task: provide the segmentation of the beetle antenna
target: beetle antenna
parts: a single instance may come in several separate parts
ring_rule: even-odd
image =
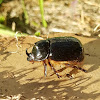
[[[28,54],[27,49],[26,50],[26,55],[29,56],[29,52]]]

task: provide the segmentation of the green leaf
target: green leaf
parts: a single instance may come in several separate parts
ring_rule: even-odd
[[[38,32],[35,32],[35,36],[40,36],[40,32],[36,31]]]
[[[5,21],[5,17],[4,16],[0,16],[0,23],[3,23]]]

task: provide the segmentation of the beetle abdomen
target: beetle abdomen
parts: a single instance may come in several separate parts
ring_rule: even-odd
[[[69,61],[78,60],[79,62],[83,60],[84,57],[83,52],[83,48],[81,42],[77,39],[73,37],[58,37],[56,38],[52,38],[48,41],[50,41],[50,56],[51,54],[50,58],[53,60],[58,61]]]

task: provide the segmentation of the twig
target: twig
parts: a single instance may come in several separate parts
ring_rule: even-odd
[[[81,9],[81,23],[84,24],[84,14],[82,6]]]
[[[15,38],[17,43],[16,44],[17,50],[13,52],[8,52],[11,53],[17,53],[19,49],[19,47],[20,47],[22,46],[18,44],[18,41],[17,34],[21,32],[17,32],[15,34]],[[22,34],[23,33],[21,33],[21,34]]]
[[[95,31],[99,32],[100,30],[100,29],[97,28],[100,26],[100,24],[98,24],[94,29],[93,31],[95,32]]]
[[[89,5],[99,7],[100,9],[100,5],[96,4],[98,3],[86,1],[83,0],[83,2]]]

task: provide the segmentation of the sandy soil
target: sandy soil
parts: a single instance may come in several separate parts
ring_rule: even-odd
[[[100,100],[100,67],[100,49],[99,42],[100,44],[100,39],[96,38],[91,38],[78,36],[74,36],[77,37],[82,42],[85,50],[85,57],[84,64],[83,68],[87,70],[87,73],[80,71],[75,75],[73,79],[68,79],[70,78],[65,77],[66,73],[67,73],[73,69],[69,68],[65,70],[60,73],[59,74],[63,76],[62,78],[58,79],[56,75],[50,76],[53,72],[48,65],[47,77],[44,76],[44,70],[43,66],[41,62],[37,62],[33,64],[27,61],[27,57],[25,53],[25,49],[29,47],[28,51],[31,51],[32,46],[33,46],[36,41],[40,40],[39,38],[31,37],[22,37],[18,38],[18,43],[16,47],[16,39],[11,37],[0,37],[0,85],[0,96],[1,100]],[[52,34],[48,36],[50,37],[61,36],[66,36],[67,34]],[[60,69],[64,67],[59,65],[58,65],[54,67]],[[73,35],[69,34],[68,35],[72,36]]]

